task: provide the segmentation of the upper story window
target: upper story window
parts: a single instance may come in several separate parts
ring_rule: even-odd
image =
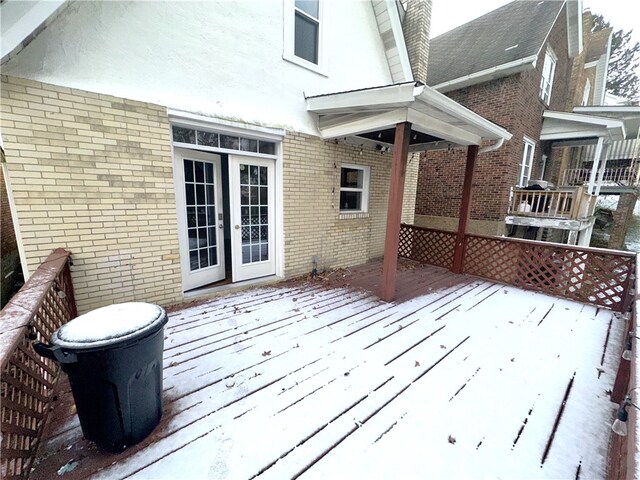
[[[343,164],[341,167],[340,182],[340,211],[344,213],[366,213],[368,209],[369,185],[370,167],[364,166]]]
[[[549,47],[545,55],[545,56],[540,87],[540,97],[545,104],[549,106],[557,58],[553,51]]]
[[[584,89],[582,102],[581,105],[586,107],[589,103],[591,84],[590,80],[587,78]]]
[[[324,4],[321,0],[285,0],[284,5],[285,10],[284,19],[284,49],[283,58],[306,68],[326,75],[326,62],[324,58],[325,52],[323,48]]]
[[[318,53],[319,31],[320,24],[319,21],[319,0],[295,0],[294,52],[295,56],[299,57],[315,64],[318,64]]]
[[[531,173],[532,167],[535,148],[535,142],[531,139],[527,137],[524,137],[524,148],[522,161],[521,165],[520,176],[518,185],[525,187],[531,177]]]

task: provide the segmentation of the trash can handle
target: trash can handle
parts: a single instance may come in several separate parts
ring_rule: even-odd
[[[77,357],[75,354],[66,352],[63,351],[60,346],[56,345],[50,345],[39,342],[33,344],[34,350],[41,356],[55,360],[61,363],[73,363],[77,362]]]

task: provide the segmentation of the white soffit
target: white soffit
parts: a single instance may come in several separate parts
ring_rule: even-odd
[[[623,122],[627,139],[634,139],[638,137],[640,129],[640,106],[594,106],[574,107],[574,113],[598,116],[622,121]]]
[[[307,110],[318,115],[318,127],[322,137],[326,139],[356,135],[394,127],[397,123],[410,122],[413,130],[459,145],[478,145],[484,140],[508,140],[512,137],[509,132],[478,115],[431,88],[415,82],[316,96],[307,98]]]
[[[402,25],[395,0],[371,0],[379,32],[384,45],[386,56],[393,82],[397,83],[409,81],[413,80],[413,75],[404,39]]]
[[[563,140],[594,137],[605,137],[612,141],[621,140],[625,138],[625,129],[622,121],[609,118],[600,117],[575,113],[545,111],[543,114],[543,123],[540,140]]]
[[[0,6],[1,31],[1,62],[3,63],[21,50],[44,28],[52,21],[66,3],[66,0],[30,1],[13,1],[4,1]]]

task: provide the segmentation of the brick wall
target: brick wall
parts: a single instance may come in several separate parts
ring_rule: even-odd
[[[427,77],[428,58],[429,50],[429,37],[431,20],[432,4],[431,0],[412,0],[407,3],[407,9],[403,25],[403,29],[405,41],[413,74],[414,80],[426,83]]]
[[[513,134],[512,139],[497,150],[479,155],[474,178],[471,219],[493,222],[503,221],[507,211],[510,188],[518,182],[524,148],[523,137],[526,136],[536,141],[531,179],[539,178],[540,157],[543,152],[539,141],[543,111],[547,108],[539,97],[539,90],[546,46],[541,51],[536,68],[502,78],[450,92],[446,95],[482,116],[503,127]],[[430,217],[442,217],[457,218],[460,207],[466,155],[466,149],[460,148],[452,151],[429,152],[421,157],[415,214],[423,219]],[[563,110],[566,103],[571,63],[567,53],[566,21],[563,13],[552,29],[547,41],[558,58],[549,108],[553,110]]]
[[[79,312],[115,302],[138,300],[168,304],[182,299],[171,152],[166,108],[154,105],[3,76],[2,81],[2,130],[8,168],[29,271],[34,271],[38,264],[56,247],[68,248],[73,254],[73,278]]]
[[[312,257],[317,256],[319,269],[352,266],[383,255],[391,159],[390,152],[383,155],[376,151],[365,149],[361,155],[359,148],[341,144],[298,133],[290,133],[284,139],[284,222],[285,244],[285,276],[289,277],[309,273],[312,268]],[[339,209],[340,163],[364,165],[371,167],[369,214],[353,214],[341,215]],[[410,155],[405,180],[405,201],[403,205],[403,221],[412,222],[412,207],[414,203],[418,161]]]
[[[146,301],[167,305],[182,300],[182,294],[173,174],[168,121],[165,107],[3,76],[2,81],[2,131],[8,168],[29,270],[33,271],[54,247],[65,247],[73,253],[73,278],[80,313],[113,302]],[[289,277],[311,272],[311,256],[318,256],[321,268],[350,266],[383,255],[391,154],[345,145],[297,133],[289,133],[284,140],[284,197],[285,275]],[[339,167],[342,162],[371,166],[369,212],[365,215],[339,215]],[[419,158],[411,156],[406,173],[403,221],[412,223]]]
[[[615,211],[613,214],[613,226],[609,237],[608,248],[615,249],[623,249],[625,239],[633,214],[634,209],[639,195],[635,193],[624,193],[619,196],[618,204]]]

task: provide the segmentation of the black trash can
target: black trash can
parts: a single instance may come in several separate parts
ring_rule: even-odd
[[[38,343],[33,346],[39,354],[60,362],[64,372],[68,374],[79,418],[84,436],[104,449],[117,452],[144,439],[159,423],[162,413],[162,360],[164,337],[163,328],[168,319],[164,309],[156,305],[146,303],[132,302],[103,307],[78,317],[54,332],[49,345]]]

